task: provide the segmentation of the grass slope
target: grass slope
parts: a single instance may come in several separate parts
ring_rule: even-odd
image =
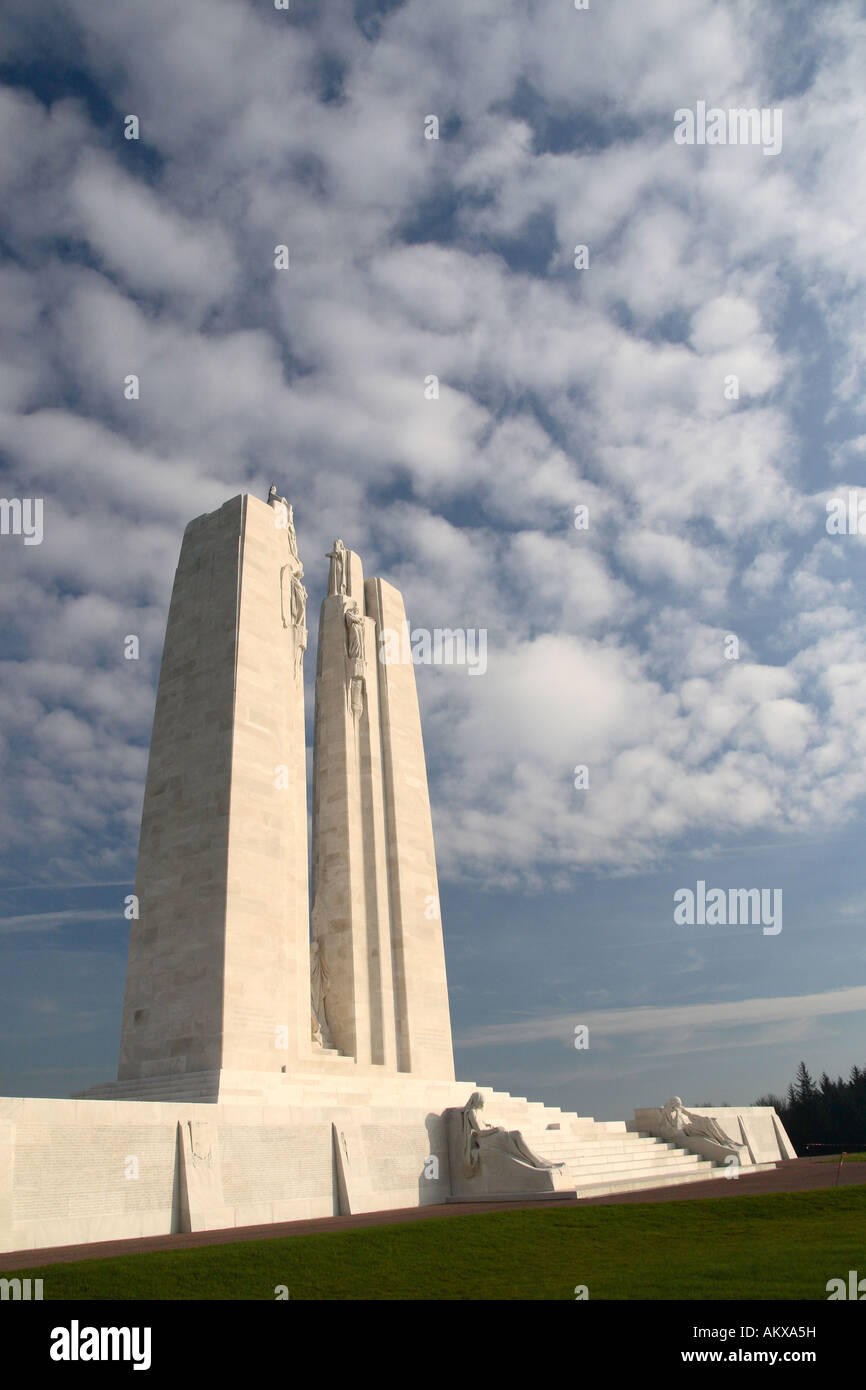
[[[857,1267],[866,1272],[866,1186],[814,1192],[662,1203],[516,1211],[427,1219],[405,1224],[86,1261],[19,1271],[21,1277],[43,1277],[45,1300],[274,1300],[277,1285],[287,1285],[291,1300],[572,1300],[576,1285],[587,1285],[590,1299],[639,1300],[766,1299],[825,1300],[827,1281]]]

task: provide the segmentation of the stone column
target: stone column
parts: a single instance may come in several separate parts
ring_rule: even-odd
[[[327,1032],[323,1040],[360,1063],[396,1066],[395,1036],[377,679],[375,670],[376,638],[374,622],[365,616],[363,575],[360,557],[347,550],[341,562],[346,591],[330,593],[322,603],[319,628],[314,755],[312,911],[313,932],[327,976],[325,1007]],[[332,561],[331,587],[343,589],[335,580]]]
[[[120,1080],[212,1069],[291,1070],[311,1052],[303,676],[302,569],[281,508],[241,495],[187,526],[174,584],[164,647],[145,792],[136,885],[140,916],[132,925],[118,1076]]]
[[[393,633],[397,642],[381,645],[380,655],[387,656],[389,645],[399,650],[401,659],[385,662],[377,658],[393,960],[398,1068],[418,1076],[447,1080],[454,1079],[453,1051],[432,821],[414,668],[408,648],[408,629],[402,595],[382,579],[368,579],[365,584],[366,612],[374,618],[379,639]]]
[[[356,1060],[439,1080],[453,1080],[453,1055],[432,824],[412,658],[384,666],[379,658],[383,630],[403,631],[405,613],[399,592],[381,580],[364,581],[359,556],[334,546],[329,593],[321,609],[316,697],[313,833],[313,930],[329,976],[325,1007],[332,1044]]]

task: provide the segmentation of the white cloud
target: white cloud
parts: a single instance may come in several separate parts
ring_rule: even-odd
[[[176,307],[189,297],[204,303],[221,298],[233,287],[236,273],[226,234],[203,221],[197,226],[161,204],[158,194],[111,162],[91,154],[82,160],[70,187],[71,204],[79,224],[78,229],[110,270],[118,272],[131,290],[173,296]]]
[[[56,867],[131,855],[165,606],[184,522],[240,491],[277,481],[293,498],[311,589],[323,578],[325,548],[338,533],[405,591],[413,623],[489,627],[489,674],[471,682],[434,669],[420,678],[444,872],[510,882],[597,865],[628,869],[655,862],[686,834],[713,837],[760,826],[779,832],[843,819],[863,804],[866,647],[854,552],[817,535],[822,495],[801,442],[801,393],[813,381],[812,339],[788,325],[793,301],[822,324],[830,398],[848,413],[829,450],[835,469],[860,465],[865,357],[857,104],[865,40],[854,5],[845,0],[808,32],[815,65],[804,83],[779,24],[752,4],[681,0],[580,14],[563,6],[410,0],[362,28],[327,11],[298,17],[218,0],[129,8],[73,2],[45,42],[58,54],[72,45],[108,104],[88,106],[83,91],[45,104],[18,90],[0,90],[2,228],[16,259],[2,273],[0,438],[14,487],[46,497],[44,545],[3,551],[14,574],[0,598],[11,633],[0,822],[15,844],[44,843]],[[720,104],[772,104],[784,88],[785,147],[773,161],[753,149],[686,149],[672,142],[673,110],[702,96]],[[26,50],[27,11],[13,3],[7,21],[11,54]],[[118,642],[130,631],[142,637],[142,664],[119,665]],[[318,100],[324,56],[340,74],[332,102]],[[591,766],[591,793],[581,800],[570,775],[578,761]],[[122,140],[124,113],[140,115],[142,145]],[[724,662],[721,642],[732,630],[741,637],[740,663]],[[290,245],[291,270],[273,270],[273,246]],[[141,400],[124,401],[123,378],[140,376]],[[443,123],[439,142],[422,138],[429,112]],[[574,506],[589,506],[590,531],[574,531]],[[573,246],[586,242],[591,266],[573,269]],[[57,802],[57,784],[76,808],[76,829]],[[440,377],[440,400],[424,400],[424,377]],[[740,400],[724,399],[727,374],[740,376]]]
[[[673,1033],[680,1029],[692,1029],[698,1034],[724,1028],[743,1028],[796,1020],[805,1025],[821,1017],[862,1012],[866,1005],[866,986],[856,986],[809,995],[755,998],[700,1004],[582,1012],[580,1020],[588,1025],[591,1034],[603,1038]],[[460,1047],[538,1042],[550,1039],[559,1040],[573,1031],[574,1015],[529,1020],[469,1030],[459,1039]]]

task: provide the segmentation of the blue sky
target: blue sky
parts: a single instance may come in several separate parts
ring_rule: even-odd
[[[403,591],[413,626],[488,629],[488,672],[418,668],[437,842],[458,1075],[611,1119],[679,1093],[687,1104],[745,1102],[786,1085],[801,1058],[834,1076],[866,1061],[863,833],[866,790],[866,628],[863,536],[827,534],[827,501],[863,486],[866,157],[862,96],[866,27],[858,4],[592,0],[587,12],[559,0],[270,5],[237,0],[8,2],[0,23],[0,497],[44,499],[43,543],[0,535],[0,1091],[59,1096],[115,1074],[127,937],[122,898],[131,891],[149,734],[171,580],[185,522],[243,490],[265,496],[271,480],[291,499],[313,612],[326,585],[326,550],[337,535]],[[781,890],[784,927],[675,925],[674,892],[702,880],[710,887]],[[781,111],[782,146],[676,144],[675,112],[701,103]],[[141,660],[122,659],[126,634],[139,635]],[[275,245],[290,246],[290,269],[274,270]],[[573,1048],[575,1024],[589,1025],[589,1048]],[[123,398],[127,374],[140,377],[140,399]],[[127,115],[139,116],[140,140],[123,138]],[[574,788],[575,765],[589,767],[589,789]],[[575,269],[575,246],[589,247],[589,267]]]

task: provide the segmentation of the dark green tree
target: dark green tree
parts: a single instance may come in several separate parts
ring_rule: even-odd
[[[816,1086],[805,1064],[801,1060],[795,1079],[788,1087],[785,1097],[766,1095],[755,1104],[773,1106],[783,1123],[797,1152],[801,1154],[834,1148],[851,1152],[866,1147],[866,1068],[852,1067],[847,1082],[840,1077],[834,1083],[825,1070]]]

